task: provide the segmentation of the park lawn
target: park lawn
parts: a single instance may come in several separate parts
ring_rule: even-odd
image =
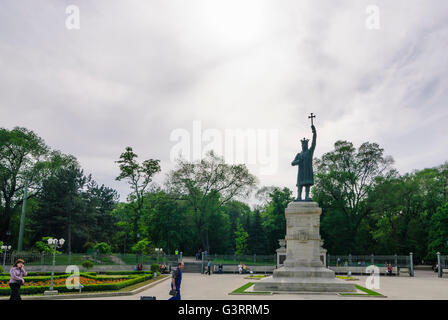
[[[140,288],[149,284],[165,278],[169,276],[167,275],[161,275],[156,278],[158,279],[153,279],[138,283],[137,284],[126,287],[123,288],[118,291],[120,292],[127,291],[131,291]]]
[[[236,289],[230,293],[228,294],[231,295],[269,295],[273,294],[271,292],[251,291],[245,291],[254,285],[254,283],[252,282],[248,282],[248,283]]]
[[[337,276],[335,277],[343,280],[351,281],[358,280],[360,279],[354,277],[348,276]]]
[[[365,293],[351,293],[343,292],[345,293],[340,293],[340,295],[345,296],[367,296],[378,297],[382,297],[386,298],[387,297],[382,294],[377,292],[359,285],[356,285],[356,288]]]
[[[267,275],[252,275],[250,276],[244,278],[246,279],[248,279],[259,280],[270,276]]]

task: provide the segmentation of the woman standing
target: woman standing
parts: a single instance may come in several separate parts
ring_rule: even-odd
[[[20,289],[21,285],[25,283],[24,276],[27,276],[27,273],[24,268],[24,260],[20,259],[18,259],[13,266],[10,271],[10,276],[11,276],[9,284],[11,289],[11,293],[10,300],[21,300],[20,291]]]

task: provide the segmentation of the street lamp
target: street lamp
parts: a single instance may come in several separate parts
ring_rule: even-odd
[[[7,251],[11,250],[12,247],[9,245],[10,246],[4,245],[2,245],[1,248],[4,254],[3,259],[3,269],[5,269],[6,256],[7,252]]]
[[[62,238],[58,240],[58,239],[49,238],[48,241],[47,240],[49,246],[53,246],[54,247],[53,256],[53,267],[51,275],[51,280],[50,289],[49,291],[45,291],[44,294],[51,295],[57,294],[58,293],[57,290],[53,290],[53,281],[54,275],[55,263],[56,249],[62,247],[65,242],[66,241]]]

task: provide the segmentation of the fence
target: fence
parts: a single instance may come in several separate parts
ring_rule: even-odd
[[[210,255],[206,254],[208,255],[204,255],[204,260],[211,260],[215,264],[239,265],[240,263],[248,265],[276,265],[277,261],[277,255],[255,255],[257,254],[251,255],[222,255],[214,254]],[[200,256],[198,260],[202,260]]]
[[[142,255],[138,254],[87,254],[74,253],[70,254],[56,254],[55,259],[55,265],[81,265],[86,260],[90,260],[96,265],[136,265],[140,263],[148,265],[156,263],[161,264],[169,264],[173,265],[178,259],[178,257],[173,255],[159,254]],[[14,251],[0,254],[1,260],[1,265],[10,266],[19,258],[25,260],[26,265],[53,265],[53,254],[30,252],[16,252]]]
[[[414,276],[413,255],[411,252],[409,256],[405,255],[350,255],[333,255],[327,254],[327,267],[366,267],[370,265],[374,265],[378,267],[384,267],[390,264],[394,267],[396,267],[399,274],[401,270],[402,271],[406,271],[410,276]]]

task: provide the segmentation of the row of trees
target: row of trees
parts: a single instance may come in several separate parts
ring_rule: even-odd
[[[52,150],[36,134],[24,128],[0,129],[0,240],[15,244],[17,240],[21,204],[27,185],[27,215],[24,244],[26,249],[36,248],[35,244],[45,236],[63,237],[67,239],[67,251],[82,252],[98,243],[109,243],[113,252],[148,252],[161,246],[166,253],[178,249],[187,254],[193,254],[200,248],[216,254],[273,254],[285,232],[284,209],[293,198],[290,189],[271,186],[256,189],[257,181],[244,165],[230,165],[212,152],[200,161],[194,162],[179,160],[174,170],[168,173],[164,184],[159,186],[152,183],[153,176],[161,171],[159,160],[150,159],[139,161],[131,147],[127,147],[116,162],[121,170],[117,180],[129,183],[130,191],[126,202],[119,202],[116,191],[96,183],[90,175],[85,175],[75,157]],[[448,164],[402,175],[393,168],[393,158],[384,155],[384,150],[376,143],[364,143],[357,149],[349,141],[337,141],[333,150],[315,160],[315,185],[312,191],[313,198],[323,209],[321,220],[321,234],[326,248],[333,254],[407,254],[411,251],[420,259],[432,259],[437,251],[448,253]],[[244,201],[254,190],[259,203],[251,208]]]

